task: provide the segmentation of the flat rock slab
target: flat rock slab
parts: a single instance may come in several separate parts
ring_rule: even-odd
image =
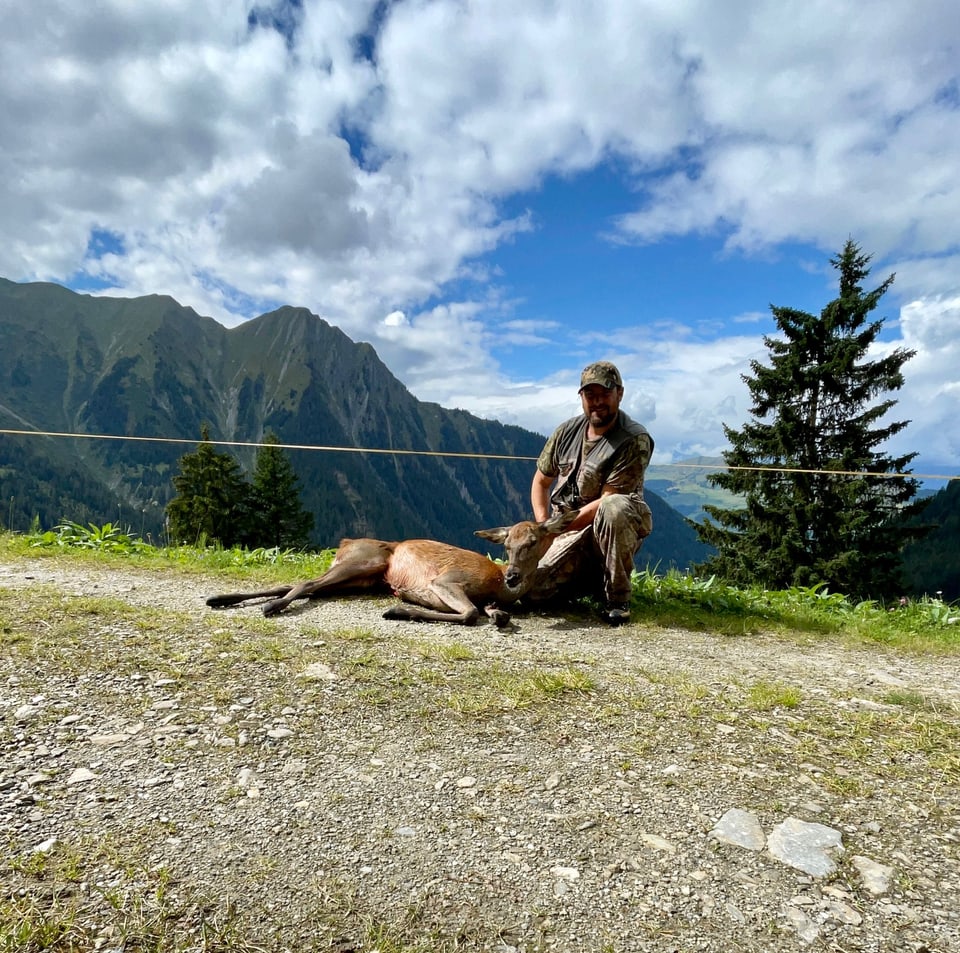
[[[836,857],[843,852],[841,832],[821,824],[806,822],[789,816],[785,821],[773,828],[767,840],[767,848],[771,856],[790,866],[816,877],[827,876],[836,870]]]
[[[761,851],[766,843],[766,838],[755,813],[738,808],[731,808],[721,818],[716,825],[710,832],[710,836],[721,842],[755,851]]]

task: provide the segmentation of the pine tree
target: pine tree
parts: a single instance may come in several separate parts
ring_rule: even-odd
[[[784,307],[770,308],[783,337],[763,339],[771,355],[769,367],[752,360],[751,375],[742,375],[752,397],[751,419],[740,431],[724,426],[732,448],[723,455],[729,470],[709,476],[711,482],[745,498],[744,508],[705,507],[711,518],[696,527],[700,537],[719,551],[702,568],[738,584],[758,583],[773,589],[824,584],[829,590],[863,598],[889,598],[899,594],[900,550],[916,533],[905,526],[904,515],[923,504],[911,504],[919,483],[909,478],[862,475],[904,473],[915,452],[892,458],[877,448],[910,422],[884,422],[896,400],[878,397],[903,386],[902,367],[915,353],[902,347],[872,361],[865,358],[884,321],[867,319],[895,278],[892,274],[873,291],[864,292],[870,258],[851,239],[831,262],[839,273],[839,296],[825,306],[819,316]]]
[[[267,434],[264,439],[265,445],[258,450],[254,470],[251,494],[247,541],[249,545],[285,548],[304,548],[308,543],[314,522],[313,514],[304,509],[301,502],[299,481],[286,455],[275,445],[279,442],[274,434]]]
[[[249,516],[250,487],[243,478],[240,466],[232,456],[216,451],[210,442],[208,425],[204,424],[201,429],[201,440],[195,452],[186,454],[179,461],[180,472],[173,477],[173,484],[178,495],[167,504],[170,537],[177,542],[195,543],[205,540],[229,547],[242,541],[246,533]]]

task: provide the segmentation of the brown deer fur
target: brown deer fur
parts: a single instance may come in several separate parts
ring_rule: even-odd
[[[212,596],[205,601],[209,607],[222,608],[260,597],[270,599],[263,607],[264,616],[279,614],[296,599],[325,597],[390,588],[403,602],[385,612],[385,619],[436,620],[472,625],[478,620],[480,607],[499,627],[509,623],[510,616],[500,606],[514,603],[528,590],[539,560],[552,542],[577,516],[576,510],[541,522],[523,521],[512,526],[476,531],[477,536],[506,546],[507,565],[498,565],[483,555],[448,544],[430,540],[391,542],[369,539],[343,539],[331,567],[318,579],[257,592]]]

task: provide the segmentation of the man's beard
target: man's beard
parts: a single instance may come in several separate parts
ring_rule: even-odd
[[[595,426],[604,427],[616,420],[617,412],[609,408],[602,410],[592,410],[589,415],[590,422]]]

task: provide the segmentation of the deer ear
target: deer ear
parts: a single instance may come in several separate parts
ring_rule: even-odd
[[[546,532],[558,535],[566,530],[566,528],[576,520],[579,515],[580,510],[573,510],[550,518],[542,523],[541,526]]]
[[[492,542],[500,544],[506,540],[510,527],[500,527],[498,528],[475,531],[474,535],[478,537],[486,539]]]

